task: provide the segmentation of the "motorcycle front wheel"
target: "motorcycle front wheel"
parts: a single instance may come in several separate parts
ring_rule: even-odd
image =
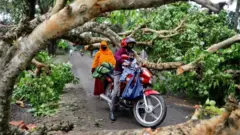
[[[158,126],[158,125],[162,123],[166,116],[167,110],[167,108],[163,98],[159,95],[150,95],[146,96],[147,105],[145,105],[143,98],[137,102],[134,106],[133,110],[134,116],[137,122],[141,125],[145,127],[152,127],[154,128]]]

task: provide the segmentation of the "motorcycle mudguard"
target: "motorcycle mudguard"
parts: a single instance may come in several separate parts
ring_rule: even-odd
[[[152,95],[160,94],[160,93],[154,90],[150,89],[146,89],[144,92],[145,96]]]

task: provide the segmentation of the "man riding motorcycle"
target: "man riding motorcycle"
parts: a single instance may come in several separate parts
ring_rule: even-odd
[[[136,42],[135,39],[134,39],[130,37],[125,37],[121,42],[121,48],[116,51],[114,55],[114,56],[116,60],[116,65],[114,69],[114,90],[112,91],[111,98],[112,101],[110,109],[110,116],[109,116],[112,121],[115,121],[116,119],[114,115],[114,108],[116,100],[120,93],[120,75],[121,75],[123,71],[122,67],[122,63],[125,61],[120,57],[124,54],[128,55],[129,52],[133,50],[131,49],[135,46]]]

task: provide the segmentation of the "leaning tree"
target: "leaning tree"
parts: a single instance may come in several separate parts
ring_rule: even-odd
[[[55,6],[48,12],[36,18],[32,19],[32,14],[29,14],[30,17],[23,18],[17,25],[8,25],[0,24],[0,77],[0,134],[2,135],[9,134],[9,128],[8,124],[9,118],[10,100],[14,84],[19,73],[26,68],[37,52],[46,47],[46,43],[55,39],[66,39],[84,44],[93,43],[102,39],[101,38],[95,37],[90,37],[86,35],[82,35],[82,33],[92,31],[104,35],[115,45],[119,45],[120,38],[118,34],[111,32],[109,28],[103,24],[98,24],[91,21],[98,16],[104,13],[122,9],[127,10],[142,8],[155,7],[170,3],[176,2],[182,0],[109,0],[76,0],[72,3],[66,6],[67,0],[56,0]],[[192,0],[209,9],[213,12],[217,12],[221,10],[223,4],[214,4],[209,1],[211,0]],[[156,68],[175,68],[183,64],[181,63],[165,63],[155,64],[139,59],[141,61],[147,63],[149,67]],[[181,67],[179,71],[183,72],[188,70],[189,65]],[[208,49],[213,52],[217,49],[213,45],[213,49]],[[29,11],[33,5],[29,4]],[[189,67],[193,68],[192,63]],[[137,43],[140,45],[145,43]],[[218,49],[220,45],[216,45]],[[233,114],[239,114],[237,112]],[[230,116],[230,113],[226,114]]]

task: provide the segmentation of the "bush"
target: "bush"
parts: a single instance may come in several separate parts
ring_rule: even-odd
[[[24,74],[14,88],[13,97],[14,100],[23,100],[29,102],[32,107],[33,108],[28,111],[35,113],[33,114],[37,116],[42,115],[49,115],[54,113],[58,105],[58,103],[57,103],[65,85],[66,84],[71,82],[76,83],[78,82],[78,78],[74,78],[74,76],[71,71],[71,65],[69,64],[62,64],[56,65],[50,64],[51,69],[51,73],[52,74],[48,75],[44,73],[39,76],[41,77],[35,77],[32,73],[25,71],[23,72]]]

